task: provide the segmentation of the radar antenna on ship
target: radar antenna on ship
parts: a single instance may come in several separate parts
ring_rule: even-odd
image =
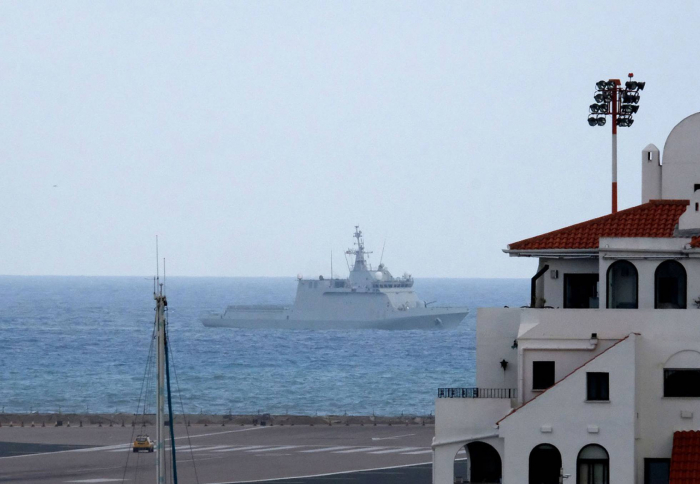
[[[355,255],[355,261],[352,271],[364,271],[368,270],[365,257],[364,256],[373,253],[370,251],[364,251],[364,241],[362,237],[362,231],[359,230],[359,225],[355,225],[355,230],[354,237],[358,240],[355,244],[357,247],[357,249],[348,249],[346,252],[347,255]]]

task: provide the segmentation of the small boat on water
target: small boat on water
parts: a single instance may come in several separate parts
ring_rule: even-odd
[[[398,330],[439,330],[456,328],[469,312],[467,307],[437,307],[418,299],[413,289],[414,279],[408,274],[395,278],[382,262],[375,270],[368,261],[362,233],[356,225],[354,235],[356,247],[345,252],[355,258],[347,279],[331,278],[306,279],[298,277],[296,299],[292,307],[272,305],[243,305],[229,306],[223,314],[207,314],[202,316],[201,321],[205,326],[253,329],[303,329],[326,330],[375,329]]]

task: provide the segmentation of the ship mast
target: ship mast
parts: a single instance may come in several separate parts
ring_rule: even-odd
[[[165,365],[165,308],[167,305],[167,300],[163,292],[163,285],[157,276],[157,293],[154,287],[154,298],[156,302],[157,349],[157,405],[156,436],[156,452],[157,484],[165,484],[165,446],[164,417],[164,387]]]
[[[364,250],[364,242],[362,238],[362,233],[359,229],[359,225],[355,227],[355,231],[354,236],[357,240],[356,244],[358,249],[347,249],[346,254],[355,256],[355,262],[352,271],[366,271],[368,270],[364,256],[366,254],[372,253]]]

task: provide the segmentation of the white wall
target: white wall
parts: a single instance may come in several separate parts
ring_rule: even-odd
[[[634,483],[634,451],[635,389],[635,339],[634,335],[586,365],[555,386],[509,416],[500,423],[500,435],[504,440],[504,484],[518,484],[524,482],[523,477],[528,475],[530,451],[539,444],[546,443],[556,446],[562,455],[562,465],[566,474],[571,474],[575,483],[576,461],[579,451],[586,445],[593,443],[602,445],[610,454],[610,482]],[[586,375],[588,371],[610,372],[610,401],[606,403],[586,403]],[[589,426],[597,426],[599,433],[589,433]],[[544,433],[542,428],[551,428],[551,432]]]
[[[564,286],[565,274],[576,274],[587,273],[594,274],[599,272],[598,259],[542,259],[542,262],[547,264],[551,267],[542,277],[544,292],[545,305],[557,308],[564,307]],[[550,273],[554,270],[558,270],[558,276],[555,280]]]
[[[436,444],[457,440],[466,442],[466,436],[479,436],[490,433],[497,433],[496,422],[511,410],[511,399],[481,398],[439,398],[435,400],[436,417],[435,422]]]
[[[549,349],[537,349],[536,346],[545,346],[541,340],[535,341],[521,340],[522,351],[523,377],[521,401],[526,402],[539,395],[542,391],[533,390],[533,361],[555,361],[555,382],[558,382],[582,365],[614,344],[617,340],[599,340],[597,345],[593,347],[588,347],[586,339],[577,345],[571,344],[566,345],[562,340],[553,342],[562,349],[553,350]],[[575,350],[575,346],[580,347]],[[566,349],[567,345],[571,348]]]
[[[561,434],[577,436],[567,445],[571,454],[585,439],[609,439],[599,441],[612,453],[609,447],[611,434],[619,433],[626,442],[636,443],[636,462],[628,461],[629,469],[636,469],[637,479],[616,479],[617,482],[643,482],[644,458],[667,458],[671,456],[672,435],[674,430],[700,429],[700,398],[663,398],[663,369],[667,363],[673,366],[700,365],[700,310],[657,310],[649,309],[612,311],[603,309],[479,309],[477,324],[478,343],[477,354],[477,381],[480,386],[497,387],[503,373],[497,363],[505,356],[512,360],[510,345],[517,334],[523,372],[521,388],[531,388],[531,361],[535,358],[550,358],[557,362],[557,378],[608,347],[615,341],[634,333],[637,349],[633,364],[627,359],[629,355],[620,349],[622,342],[584,367],[592,371],[604,364],[615,370],[617,376],[611,378],[611,404],[584,403],[581,391],[581,371],[576,372],[506,419],[501,427],[504,440],[504,473],[510,472],[509,463],[527,475],[527,467],[522,468],[532,447],[543,442],[555,443],[563,455],[564,451],[553,439],[568,440]],[[488,433],[488,426],[498,414],[506,415],[509,411],[507,399],[494,404],[447,399],[436,402],[436,442],[454,440],[453,448],[446,453],[459,448],[459,439],[483,431]],[[639,415],[637,429],[628,414],[621,415],[620,402],[629,409],[631,415]],[[601,432],[595,435],[588,434],[588,424],[600,426]],[[590,347],[590,333],[598,333],[599,340],[595,348]],[[632,390],[633,401],[618,392],[614,388]],[[545,434],[540,431],[540,425],[553,425],[553,433]],[[628,449],[623,444],[617,458],[624,458]],[[453,455],[442,458],[452,466]],[[569,466],[575,465],[575,457],[569,457]],[[440,481],[448,484],[451,474]],[[584,432],[577,426],[585,421]],[[515,426],[512,422],[523,420],[521,425]]]
[[[493,446],[503,460],[503,441],[497,435],[496,422],[511,410],[511,399],[485,399],[439,398],[435,401],[436,409],[435,436],[433,443],[433,484],[454,484],[454,462],[457,452],[467,443],[473,441],[485,442]]]
[[[637,472],[640,477],[643,473],[644,458],[671,458],[673,432],[677,430],[700,430],[700,398],[681,398],[663,397],[663,370],[666,362],[675,354],[684,350],[700,351],[700,341],[698,337],[700,320],[698,326],[679,332],[673,328],[666,334],[660,329],[652,332],[644,331],[640,338],[638,347],[640,356],[637,369],[638,406],[640,426],[637,448]],[[700,353],[695,353],[695,368],[700,368]],[[680,412],[689,412],[693,417],[683,418]],[[679,365],[675,362],[671,366]]]
[[[482,388],[517,388],[518,360],[518,350],[512,348],[513,342],[517,339],[521,318],[520,314],[528,309],[510,308],[478,308],[477,314],[476,355],[476,386]],[[504,359],[509,362],[506,372],[502,370],[499,362]]]
[[[688,308],[695,308],[692,301],[700,296],[700,259],[690,257],[684,250],[685,246],[690,243],[690,238],[600,238],[600,257],[599,261],[600,273],[600,307],[605,309],[607,298],[607,272],[610,265],[619,260],[628,260],[636,267],[638,274],[638,299],[639,309],[654,309],[655,273],[658,266],[665,260],[660,257],[676,260],[685,267],[687,275],[687,296]]]

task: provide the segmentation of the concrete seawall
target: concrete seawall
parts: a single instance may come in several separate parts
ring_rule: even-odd
[[[406,426],[411,425],[434,425],[434,416],[366,416],[338,415],[315,416],[293,415],[273,415],[264,413],[252,415],[231,415],[199,414],[177,415],[174,419],[175,425],[239,426],[246,425],[260,426],[327,425],[359,425],[363,426],[380,425]],[[27,427],[86,426],[155,426],[155,414],[138,415],[123,413],[90,414],[82,413],[2,413],[0,417],[0,426]]]

